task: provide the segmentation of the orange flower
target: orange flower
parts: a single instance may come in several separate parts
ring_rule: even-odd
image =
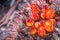
[[[40,26],[38,29],[38,34],[39,36],[44,37],[46,35],[46,31],[45,31],[43,26]]]
[[[39,15],[36,13],[34,14],[33,15],[32,13],[31,18],[35,21],[39,19]]]
[[[54,11],[55,10],[49,9],[47,11],[46,9],[45,15],[47,19],[53,18],[55,14]]]
[[[35,35],[37,31],[34,27],[31,27],[30,32],[31,35]]]
[[[39,13],[40,11],[39,7],[35,4],[31,4],[32,13]]]
[[[54,28],[54,27],[50,20],[46,20],[44,23],[45,30],[48,32],[52,32]]]
[[[26,21],[26,25],[29,27],[33,25],[34,25],[34,21],[31,19],[27,19]]]
[[[49,7],[48,6],[44,6],[46,7],[42,10],[43,12],[41,15],[42,19],[43,18],[49,19],[54,17],[55,15],[55,11]]]

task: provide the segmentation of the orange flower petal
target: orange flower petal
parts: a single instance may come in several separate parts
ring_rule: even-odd
[[[36,34],[37,30],[33,27],[30,29],[30,34],[32,35]]]
[[[55,19],[50,19],[50,20],[53,25],[57,22],[56,21]]]
[[[35,13],[36,14],[32,14],[31,17],[34,21],[35,21],[39,19],[39,15]]]
[[[35,22],[35,28],[38,28],[39,26],[39,22]]]
[[[43,20],[45,17],[45,13],[41,13],[41,15],[40,15]]]
[[[34,25],[34,21],[31,19],[27,19],[26,21],[26,25],[29,27],[33,25]]]

